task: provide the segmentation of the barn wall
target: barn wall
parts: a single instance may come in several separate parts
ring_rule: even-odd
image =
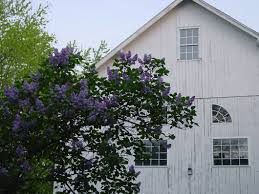
[[[167,79],[172,85],[173,91],[180,92],[184,95],[195,95],[198,114],[197,121],[200,126],[189,130],[175,130],[176,137],[168,154],[168,166],[164,168],[139,168],[142,172],[140,179],[142,183],[142,194],[247,194],[257,194],[259,189],[259,151],[258,147],[259,127],[259,84],[259,59],[259,49],[254,38],[245,33],[196,4],[191,2],[184,2],[161,19],[126,47],[123,49],[126,51],[130,50],[141,55],[149,53],[156,57],[165,57],[170,74]],[[249,138],[249,159],[250,165],[246,167],[214,167],[212,162],[212,137],[232,137],[244,136]],[[182,61],[178,59],[179,50],[178,33],[180,27],[200,27],[200,50],[201,56],[200,60]],[[211,115],[211,104],[219,104],[228,110],[232,117],[233,122],[229,124],[212,124]],[[111,64],[111,59],[99,69],[100,74],[105,75],[107,66]],[[187,172],[188,167],[193,167],[193,175],[188,177]]]

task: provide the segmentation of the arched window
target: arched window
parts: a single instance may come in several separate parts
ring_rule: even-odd
[[[218,105],[213,104],[212,107],[212,115],[213,123],[228,123],[232,122],[232,120],[230,114],[222,107]]]

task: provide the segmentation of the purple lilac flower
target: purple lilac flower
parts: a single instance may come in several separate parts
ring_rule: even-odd
[[[142,65],[144,64],[143,60],[140,58],[138,58],[138,62]]]
[[[74,49],[70,47],[65,47],[67,48],[63,48],[59,53],[58,49],[54,49],[54,50],[53,54],[49,56],[49,63],[57,67],[64,66],[62,65],[67,65],[69,62],[69,57],[74,51]]]
[[[105,101],[100,102],[96,101],[95,104],[95,108],[98,113],[103,112],[107,109],[107,103],[106,105]]]
[[[127,81],[131,80],[130,79],[129,75],[128,75],[125,73],[123,73],[122,76],[123,79]]]
[[[0,167],[0,176],[3,175],[7,175],[8,171],[5,167]]]
[[[79,140],[73,140],[72,143],[72,149],[75,150],[79,150],[83,148],[83,142]]]
[[[88,81],[84,79],[80,80],[80,89],[83,90],[87,90],[88,88]]]
[[[90,169],[92,166],[92,161],[88,159],[85,159],[84,164],[84,165],[86,169]]]
[[[30,103],[30,100],[27,98],[23,100],[19,100],[19,106],[22,108],[28,107]]]
[[[138,54],[136,54],[132,57],[132,61],[136,62],[138,59]]]
[[[26,80],[23,85],[24,90],[29,93],[33,93],[37,90],[38,86],[38,83],[34,82],[28,83]]]
[[[72,105],[77,108],[81,108],[87,104],[88,100],[86,99],[86,95],[85,91],[80,91],[80,93],[78,94],[74,93],[74,92],[72,93],[70,98],[71,98]]]
[[[151,93],[151,91],[152,91],[150,87],[144,86],[143,91],[145,94]]]
[[[149,53],[149,55],[145,54],[144,57],[143,61],[145,65],[146,64],[147,64],[151,62],[152,57]]]
[[[109,66],[107,69],[108,76],[108,80],[111,80],[109,81],[114,80],[118,80],[119,78],[118,70],[116,69],[111,70]]]
[[[5,88],[4,93],[4,94],[9,100],[14,101],[18,99],[19,95],[19,91],[16,87],[13,87],[9,88]]]
[[[188,100],[187,105],[187,106],[191,106],[195,99],[195,96],[193,96]]]
[[[36,98],[35,100],[35,104],[36,110],[37,111],[42,113],[45,112],[46,109],[43,103],[40,99]]]
[[[97,117],[97,113],[93,111],[89,114],[89,116],[87,120],[90,122],[92,122],[96,121]]]
[[[170,92],[170,87],[165,88],[162,92],[162,96],[168,96]]]
[[[55,85],[55,91],[58,99],[64,99],[66,97],[66,93],[68,89],[69,85],[68,87],[69,84],[65,84],[63,85]]]
[[[127,60],[131,58],[131,51],[128,51],[127,55],[126,53],[126,58]]]
[[[124,52],[122,51],[119,52],[119,57],[121,61],[125,61],[125,57],[126,57]]]
[[[135,174],[135,169],[133,165],[132,164],[129,168],[129,173]]]
[[[143,72],[142,72],[140,76],[140,80],[143,82],[149,82],[151,79],[151,74],[146,71],[145,71]]]
[[[16,153],[18,157],[21,157],[26,155],[27,153],[27,149],[24,147],[20,145],[18,145],[16,149]]]
[[[32,170],[32,167],[30,163],[26,160],[24,160],[20,166],[25,172],[28,172]]]
[[[17,132],[21,125],[21,117],[18,113],[17,115],[16,113],[15,118],[13,122],[12,132],[13,130],[13,132]]]
[[[5,116],[9,115],[10,113],[10,109],[9,108],[5,106],[4,108],[3,106],[3,112]]]

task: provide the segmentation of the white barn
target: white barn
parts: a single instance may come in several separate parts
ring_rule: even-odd
[[[167,151],[166,155],[162,155],[161,151],[157,150],[158,157],[146,163],[141,163],[136,165],[141,172],[141,194],[259,194],[259,188],[259,83],[259,33],[238,22],[234,19],[201,0],[176,0],[131,36],[114,49],[97,64],[99,73],[105,75],[107,67],[117,55],[120,50],[141,54],[150,53],[154,56],[160,58],[165,57],[170,74],[167,81],[171,83],[174,91],[180,92],[184,95],[196,96],[197,116],[198,127],[188,130],[175,130],[176,138],[172,143],[172,148]],[[157,148],[151,146],[153,150]]]

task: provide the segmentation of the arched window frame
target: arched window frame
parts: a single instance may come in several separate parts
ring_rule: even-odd
[[[214,124],[221,123],[232,123],[232,118],[228,111],[223,107],[219,105],[215,104],[212,104],[211,110],[212,118],[212,123],[216,123]]]

